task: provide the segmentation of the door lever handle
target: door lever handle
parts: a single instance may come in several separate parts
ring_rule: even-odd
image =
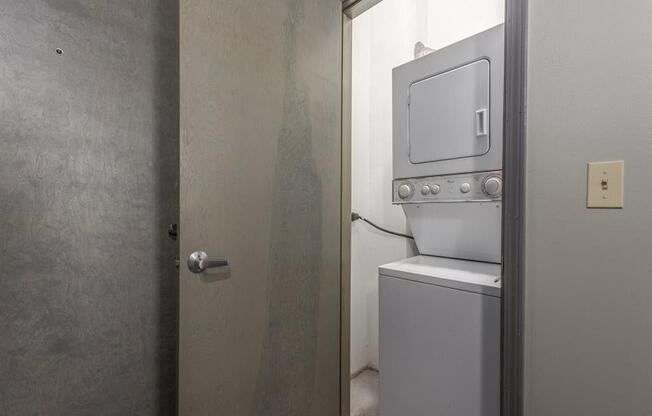
[[[209,260],[208,256],[205,252],[201,251],[196,251],[189,256],[187,264],[189,269],[193,273],[200,273],[204,271],[209,268],[223,267],[228,266],[228,260]]]

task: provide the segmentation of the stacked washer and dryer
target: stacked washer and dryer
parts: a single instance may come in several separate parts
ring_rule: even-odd
[[[500,409],[500,303],[502,197],[503,83],[504,39],[503,24],[393,69],[393,203],[402,205],[420,255],[379,267],[380,343],[380,384],[381,416],[498,416]]]

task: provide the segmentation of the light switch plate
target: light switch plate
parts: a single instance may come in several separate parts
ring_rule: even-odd
[[[587,208],[623,208],[624,190],[624,161],[619,161],[597,162],[588,162],[587,187]]]

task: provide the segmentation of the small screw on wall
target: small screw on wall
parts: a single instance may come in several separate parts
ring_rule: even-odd
[[[61,55],[65,52],[60,48],[56,48],[55,51],[58,55]]]

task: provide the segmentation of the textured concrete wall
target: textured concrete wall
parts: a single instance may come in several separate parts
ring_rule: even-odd
[[[527,416],[639,416],[652,415],[652,185],[652,2],[645,0],[600,1],[530,0],[528,92],[526,252],[526,365],[525,384]],[[595,161],[625,159],[625,200],[623,210],[586,209],[586,162]]]
[[[178,135],[177,2],[172,0],[3,0],[0,9],[0,415],[173,415],[175,405],[177,272],[173,264],[177,244],[166,237],[166,226],[177,218]]]

